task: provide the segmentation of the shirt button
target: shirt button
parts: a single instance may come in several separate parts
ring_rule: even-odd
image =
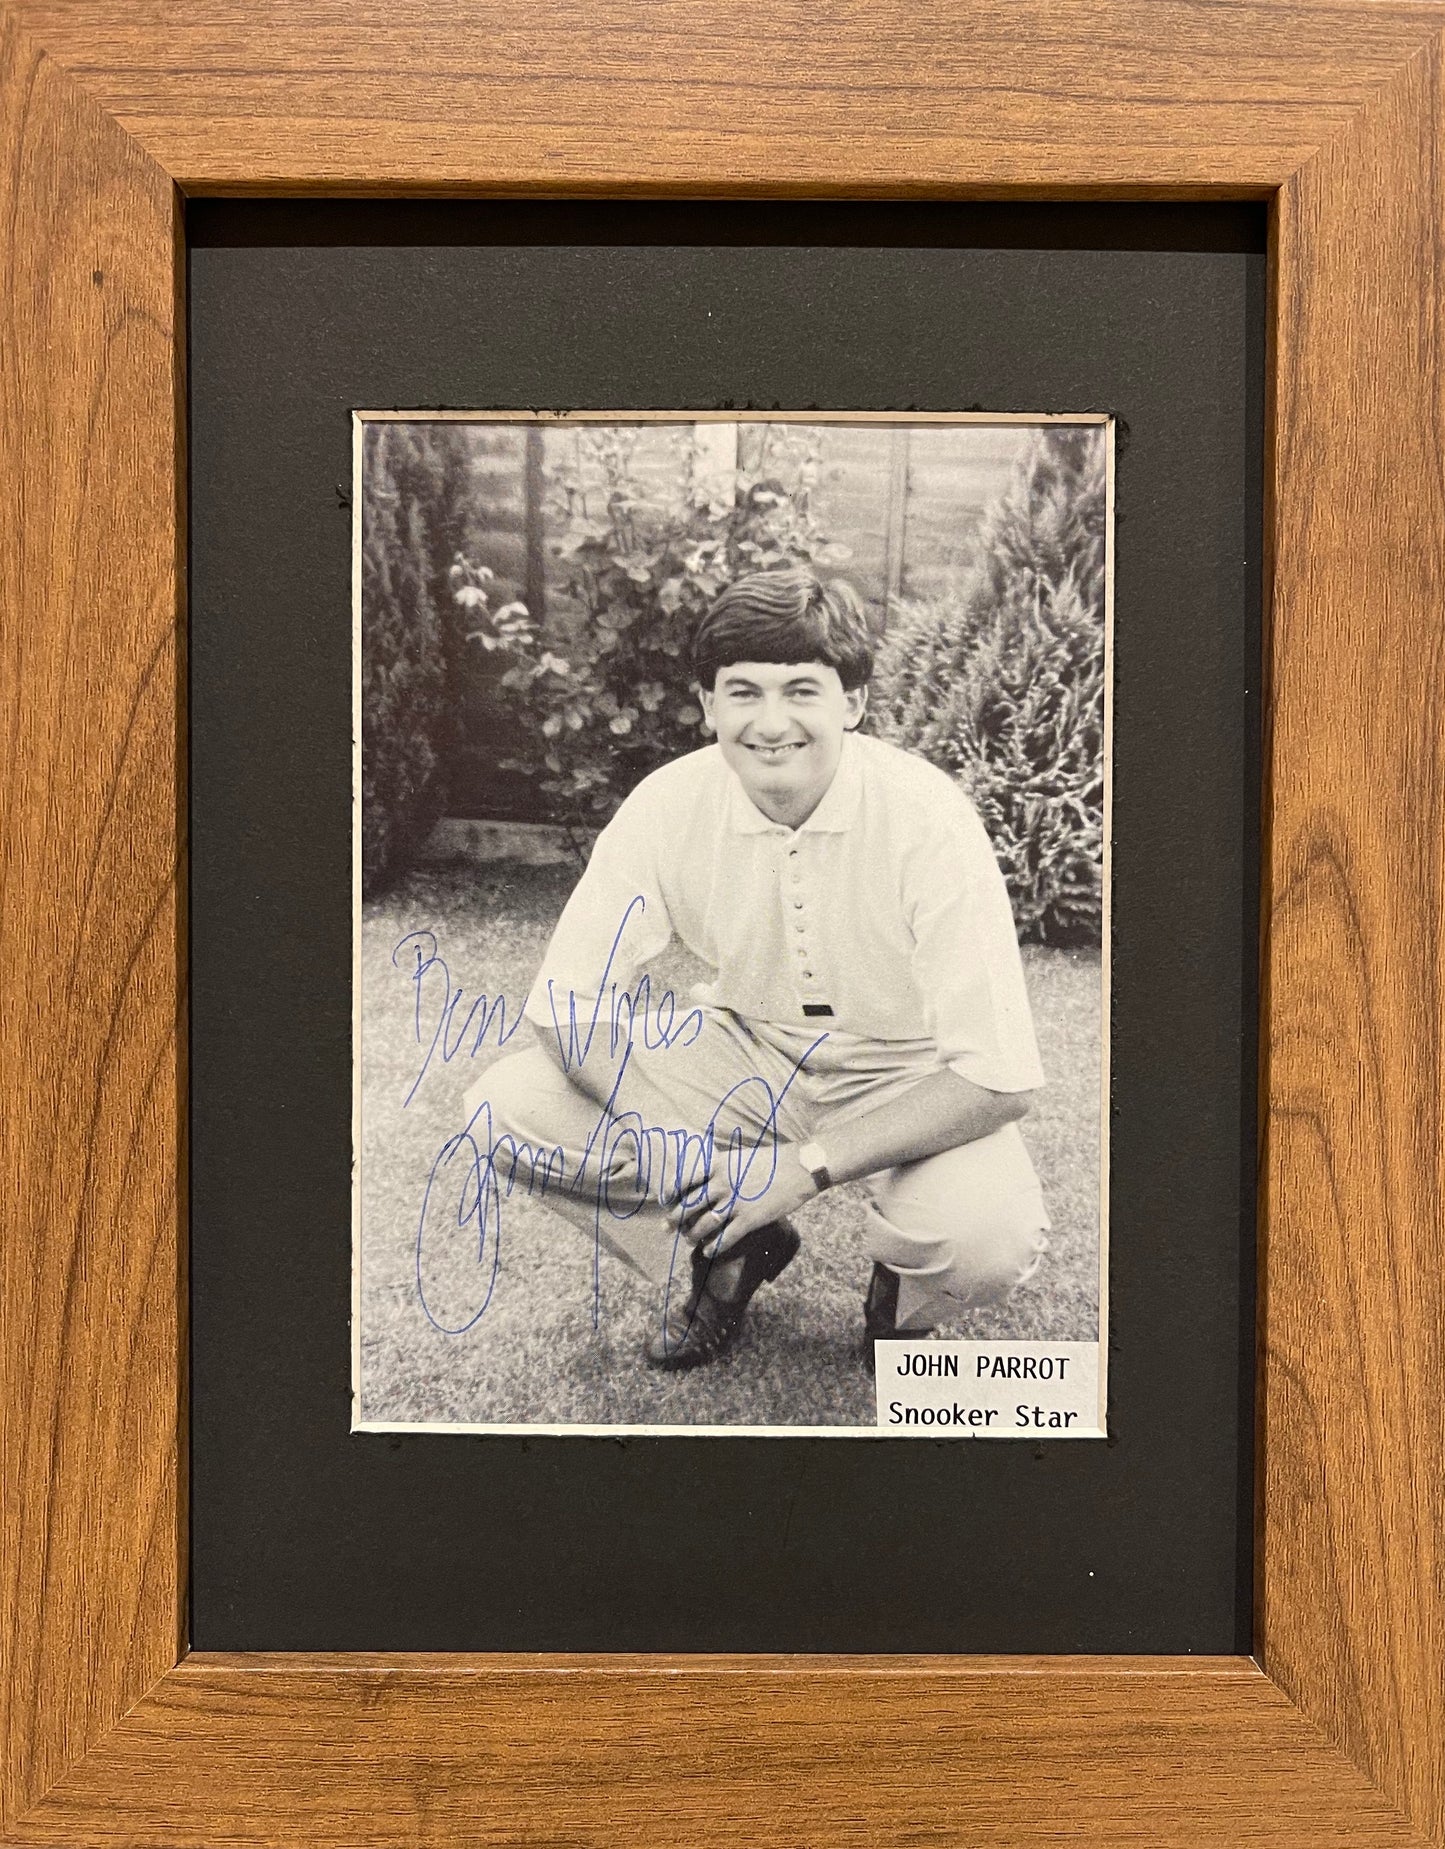
[[[803,909],[803,901],[799,898],[795,898],[793,902],[792,901],[794,908],[799,910]]]
[[[802,973],[804,980],[811,982],[813,978],[813,973],[809,970],[805,969]]]
[[[795,922],[794,927],[795,931],[801,933],[805,931],[805,925],[803,921],[799,920]]]

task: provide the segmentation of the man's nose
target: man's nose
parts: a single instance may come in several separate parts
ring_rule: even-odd
[[[779,695],[765,696],[754,719],[754,731],[764,740],[775,740],[785,738],[790,729],[791,722],[786,703]]]

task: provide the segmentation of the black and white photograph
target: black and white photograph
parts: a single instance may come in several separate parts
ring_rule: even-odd
[[[1016,1437],[1102,1436],[1105,1404],[1113,423],[1099,415],[658,412],[356,412],[354,422],[353,1428],[376,1430]]]

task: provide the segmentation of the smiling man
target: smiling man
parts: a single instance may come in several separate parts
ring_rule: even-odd
[[[751,1296],[793,1261],[802,1243],[790,1215],[824,1189],[855,1179],[867,1183],[858,1229],[874,1270],[863,1303],[864,1354],[878,1337],[924,1333],[970,1306],[1000,1299],[1035,1269],[1046,1244],[1047,1211],[1017,1124],[1042,1079],[1007,893],[979,818],[956,784],[924,760],[860,733],[874,651],[869,621],[852,588],[791,567],[743,577],[725,590],[700,624],[692,645],[704,716],[717,742],[654,772],[629,796],[602,835],[556,929],[526,1007],[540,1043],[492,1068],[467,1100],[490,1113],[494,1148],[533,1168],[546,1158],[549,1203],[667,1290],[646,1359],[664,1369],[713,1363],[737,1342]],[[614,999],[675,938],[715,972],[685,1026],[610,1036]],[[564,1022],[590,1018],[599,1000],[601,1022],[584,1059]]]

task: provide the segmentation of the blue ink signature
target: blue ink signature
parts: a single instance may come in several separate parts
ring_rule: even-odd
[[[760,1088],[761,1121],[751,1138],[735,1125],[723,1141],[728,1193],[718,1212],[725,1220],[741,1204],[762,1198],[777,1175],[777,1114],[798,1073],[827,1038],[823,1033],[798,1060],[776,1094],[760,1074],[747,1075],[722,1096],[701,1133],[644,1122],[639,1111],[618,1109],[620,1091],[633,1049],[628,1040],[611,1090],[588,1137],[575,1175],[568,1178],[563,1147],[542,1148],[495,1131],[490,1102],[481,1100],[463,1130],[443,1144],[432,1166],[422,1201],[415,1242],[415,1277],[423,1312],[440,1333],[459,1336],[477,1325],[492,1301],[500,1268],[503,1200],[510,1198],[524,1172],[527,1195],[565,1192],[590,1204],[593,1232],[592,1323],[596,1329],[600,1315],[600,1267],[604,1219],[624,1222],[655,1197],[660,1207],[680,1211],[703,1203],[719,1157],[719,1120],[728,1107],[754,1087]],[[457,1232],[470,1228],[484,1287],[481,1305],[459,1325],[440,1320],[427,1299],[426,1258],[429,1240],[449,1237],[452,1217],[444,1215],[438,1227],[431,1219],[433,1191],[455,1164],[461,1164],[453,1219]],[[672,1271],[683,1236],[680,1220],[674,1236]],[[616,1202],[612,1190],[623,1179],[629,1198]]]

